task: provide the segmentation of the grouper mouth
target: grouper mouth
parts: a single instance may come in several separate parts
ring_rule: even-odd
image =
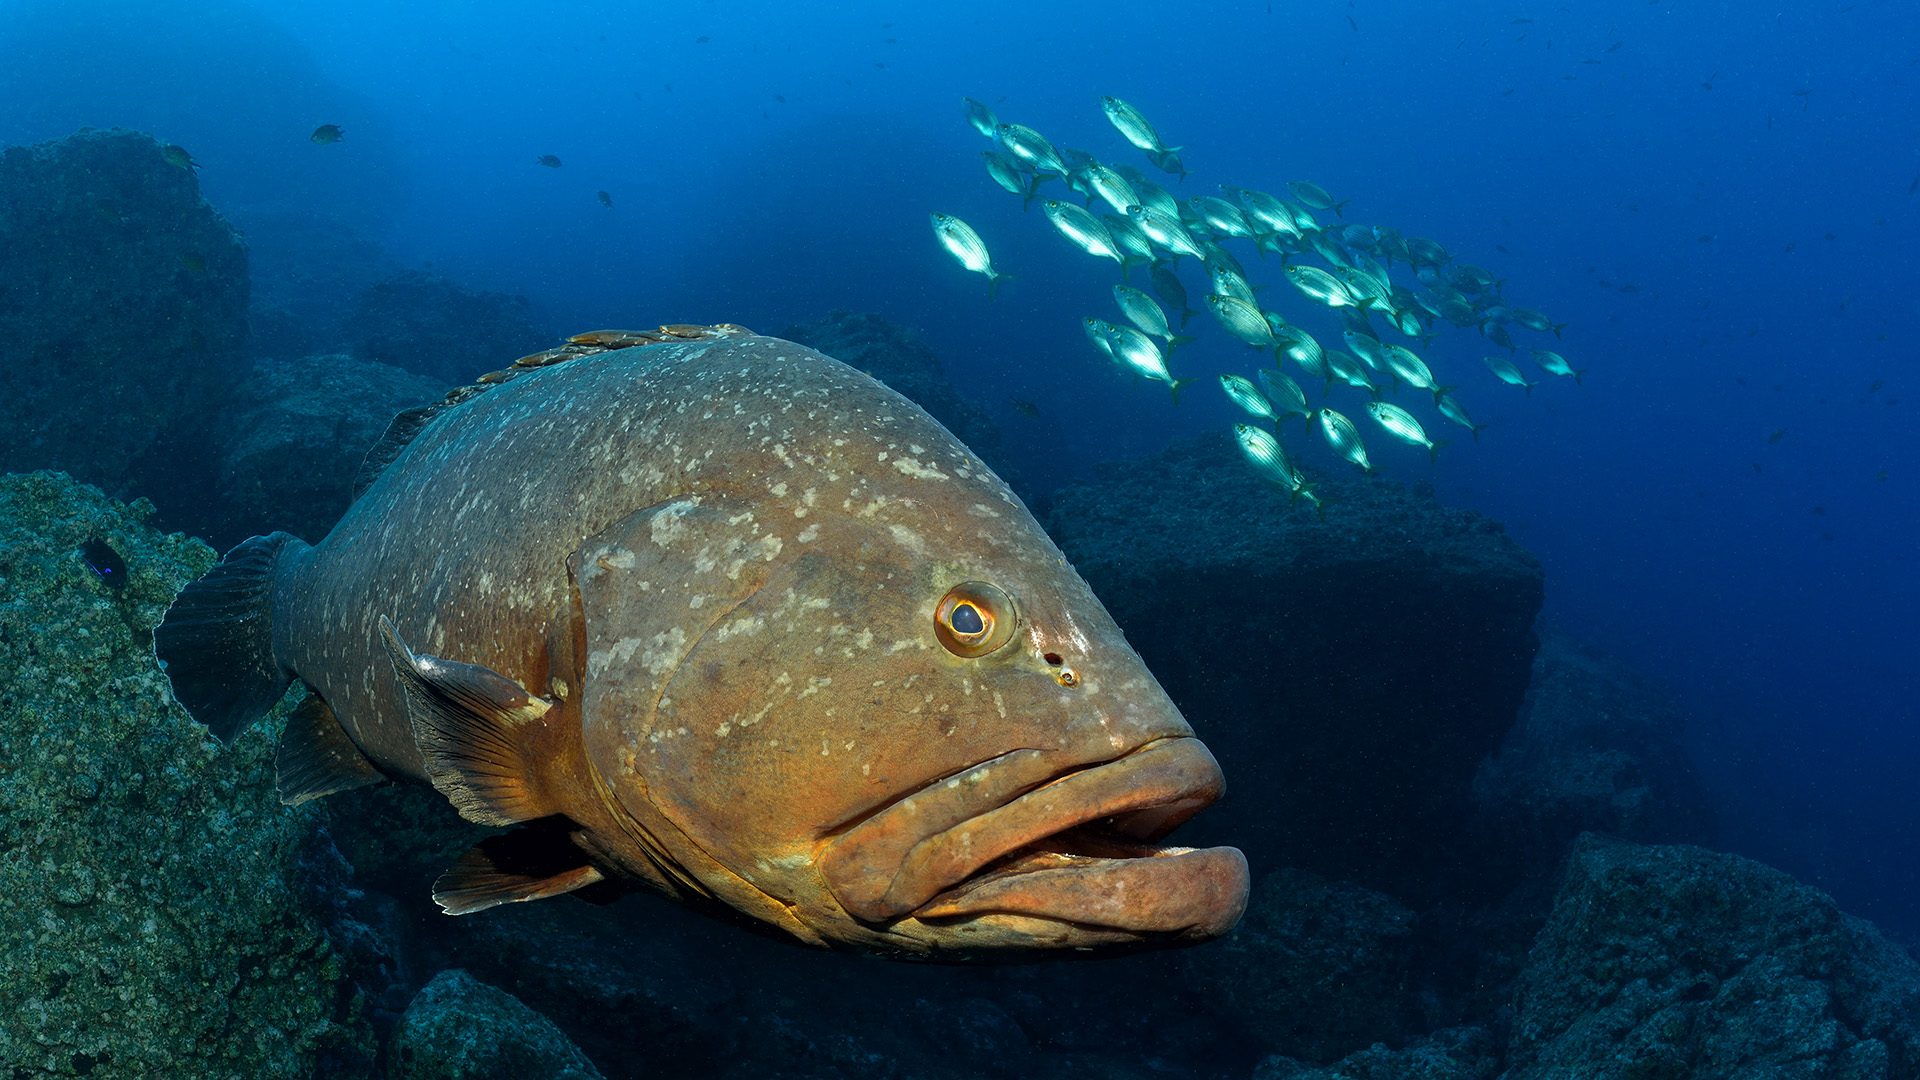
[[[1212,753],[1195,737],[1174,737],[1153,741],[1111,761],[1061,768],[1057,751],[1017,750],[928,785],[857,824],[830,842],[819,862],[828,885],[851,916],[874,924],[909,918],[935,924],[999,914],[1123,932],[1123,936],[1188,941],[1217,936],[1233,926],[1245,908],[1249,878],[1244,856],[1235,848],[1196,849],[1158,845],[1156,841],[1219,797],[1225,782]]]

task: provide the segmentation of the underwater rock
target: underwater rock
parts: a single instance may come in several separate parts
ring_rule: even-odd
[[[213,566],[215,553],[196,539],[154,532],[144,500],[127,507],[58,473],[0,476],[0,800],[0,1036],[0,1076],[79,1075],[95,1077],[310,1077],[324,1060],[338,1077],[372,1061],[372,1036],[345,958],[332,942],[345,870],[320,827],[318,808],[282,808],[274,792],[273,733],[252,734],[225,750],[175,705],[152,651],[151,632],[179,587]],[[96,540],[124,562],[124,584],[102,578],[82,553]]]
[[[387,1076],[395,1080],[600,1080],[602,1073],[551,1021],[506,992],[476,980],[464,970],[452,969],[437,974],[408,1007],[387,1050]]]
[[[1283,869],[1260,879],[1241,924],[1218,944],[1193,950],[1185,958],[1188,981],[1215,1009],[1240,1021],[1271,1051],[1312,1062],[1329,1062],[1378,1042],[1400,1046],[1418,1029],[1421,1018],[1409,986],[1413,957],[1414,914],[1390,898],[1349,883],[1333,882],[1307,871]]]
[[[1507,855],[1514,878],[1557,876],[1563,854],[1580,831],[1603,832],[1642,843],[1706,842],[1713,837],[1713,818],[1699,777],[1680,740],[1685,717],[1668,696],[1610,655],[1557,633],[1547,632],[1534,662],[1532,680],[1519,716],[1498,753],[1484,761],[1473,784],[1482,851]]]
[[[227,217],[241,233],[249,249],[252,282],[247,351],[251,357],[290,360],[301,357],[348,351],[352,346],[343,326],[362,294],[375,283],[402,269],[387,251],[348,220],[304,207],[298,210],[227,207]]]
[[[0,473],[56,468],[117,493],[134,488],[167,504],[179,483],[178,460],[201,444],[214,404],[243,374],[249,288],[248,252],[238,237],[203,199],[193,170],[167,162],[160,143],[143,133],[83,129],[73,136],[33,146],[10,146],[0,157],[0,362],[7,370],[7,407],[0,411]]]
[[[1543,569],[1494,521],[1384,482],[1327,480],[1317,490],[1333,499],[1323,519],[1252,474],[1226,434],[1209,434],[1137,462],[1101,466],[1095,482],[1057,493],[1048,529],[1220,761],[1229,782],[1224,799],[1177,834],[1180,843],[1233,843],[1257,866],[1291,865],[1383,890],[1415,906],[1473,887],[1476,870],[1462,841],[1472,780],[1480,760],[1499,746],[1523,699],[1537,642],[1532,626],[1543,597]]]
[[[920,405],[1031,503],[1004,448],[999,427],[981,404],[961,396],[948,380],[938,356],[917,334],[876,314],[839,309],[815,320],[787,327],[777,336],[805,345],[863,371]]]
[[[218,491],[232,526],[210,530],[209,538],[223,548],[251,536],[282,530],[317,543],[346,509],[362,459],[399,411],[440,400],[447,388],[443,383],[387,365],[335,354],[287,361],[260,360],[221,414]]]
[[[555,335],[537,324],[525,297],[468,289],[444,278],[407,269],[365,288],[342,330],[358,359],[388,364],[453,385],[468,384],[482,374],[506,366],[514,359],[555,345]]]
[[[1866,921],[1842,913],[1827,895],[1752,860],[1684,845],[1650,847],[1585,833],[1575,845],[1553,913],[1537,939],[1516,991],[1506,1080],[1671,1078],[1800,1077],[1815,1080],[1907,1080],[1920,1074],[1920,964]]]
[[[1265,1059],[1255,1070],[1252,1080],[1491,1080],[1500,1072],[1495,1044],[1486,1031],[1473,1026],[1444,1029],[1395,1051],[1379,1043],[1326,1066],[1316,1066],[1278,1055]]]

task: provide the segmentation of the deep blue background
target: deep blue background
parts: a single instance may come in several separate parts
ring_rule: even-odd
[[[235,218],[289,211],[349,221],[403,259],[472,285],[525,294],[558,330],[731,320],[768,332],[839,306],[872,310],[922,330],[962,389],[995,407],[1030,471],[1053,482],[1233,419],[1229,404],[1203,386],[1176,412],[1162,389],[1118,379],[1081,339],[1082,316],[1112,317],[1113,267],[1078,253],[986,178],[959,100],[970,94],[1065,145],[1148,167],[1102,119],[1102,93],[1140,106],[1194,170],[1177,195],[1308,179],[1351,201],[1346,217],[1434,238],[1508,279],[1506,297],[1570,324],[1561,350],[1590,372],[1583,387],[1553,379],[1526,397],[1485,374],[1478,335],[1450,329],[1422,354],[1489,430],[1443,450],[1438,468],[1363,426],[1392,476],[1433,479],[1441,498],[1501,517],[1548,566],[1548,619],[1665,681],[1694,714],[1693,741],[1722,804],[1726,843],[1830,888],[1854,911],[1920,930],[1920,739],[1915,614],[1920,605],[1920,454],[1914,440],[1919,154],[1920,8],[1891,0],[1767,6],[1692,2],[1135,4],[803,5],[727,2],[656,5],[157,3],[0,3],[0,144],[53,139],[84,124],[146,129],[195,153],[207,197]],[[934,245],[925,215],[935,208],[971,221],[1015,280],[994,300]],[[1176,374],[1250,371],[1250,355],[1203,315]],[[1338,330],[1239,243],[1235,249],[1273,305],[1332,342]],[[342,124],[346,141],[318,148],[306,136],[318,123]],[[1014,397],[1039,404],[1039,420],[1012,411]]]

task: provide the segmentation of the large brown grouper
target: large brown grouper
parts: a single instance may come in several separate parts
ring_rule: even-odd
[[[803,346],[722,326],[587,334],[400,418],[369,458],[354,505],[316,547],[282,533],[250,539],[180,595],[155,637],[179,701],[226,741],[267,711],[296,677],[313,690],[290,722],[277,758],[282,798],[293,802],[393,777],[430,783],[475,823],[521,827],[480,844],[437,881],[435,897],[448,912],[639,882],[687,900],[719,901],[812,943],[942,959],[1197,942],[1226,932],[1244,909],[1249,875],[1239,850],[1170,848],[1153,843],[1222,793],[1221,771],[1101,606],[1009,489],[927,413],[873,379]]]

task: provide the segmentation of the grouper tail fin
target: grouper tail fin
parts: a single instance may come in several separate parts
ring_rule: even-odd
[[[305,550],[308,545],[286,532],[250,538],[232,549],[214,569],[179,592],[154,635],[155,651],[169,679],[175,699],[222,742],[228,744],[278,702],[296,676],[274,656],[272,600],[276,565],[289,551]]]

